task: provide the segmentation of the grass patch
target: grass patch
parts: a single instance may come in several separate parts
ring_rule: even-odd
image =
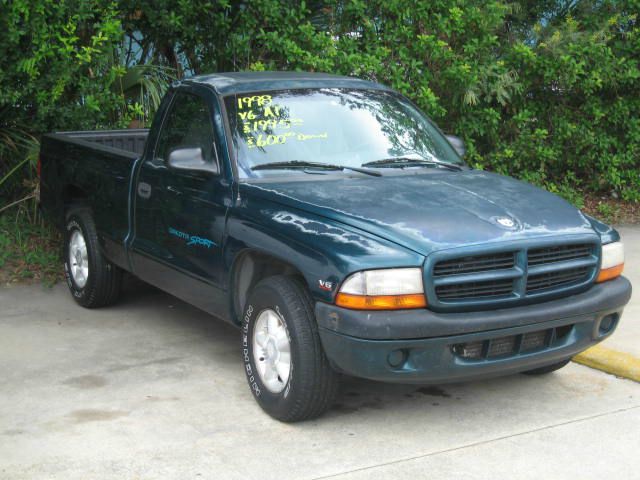
[[[585,195],[584,197],[582,210],[586,213],[605,222],[605,223],[615,225],[635,225],[640,224],[640,202],[629,201],[594,195]]]
[[[34,223],[30,222],[26,216],[19,213],[15,215],[0,215],[0,285],[6,285],[14,283],[42,283],[50,287],[63,277],[62,272],[61,249],[61,236],[54,228],[41,220]]]

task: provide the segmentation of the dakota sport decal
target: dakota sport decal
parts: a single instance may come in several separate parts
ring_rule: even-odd
[[[187,246],[195,246],[197,245],[206,247],[208,249],[217,244],[209,239],[204,238],[199,236],[189,234],[178,230],[170,226],[168,229],[169,234],[185,240]]]

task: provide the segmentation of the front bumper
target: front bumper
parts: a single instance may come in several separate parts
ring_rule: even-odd
[[[411,310],[391,312],[370,312],[350,310],[323,303],[317,303],[316,312],[322,344],[329,359],[338,370],[351,375],[377,380],[404,383],[441,383],[482,378],[524,371],[551,364],[571,357],[611,335],[616,328],[623,309],[631,295],[631,285],[626,278],[621,277],[615,280],[595,285],[586,292],[568,297],[543,303],[492,311],[453,313],[438,313],[427,310]],[[469,358],[459,353],[465,345],[476,344],[483,343],[481,358]],[[525,339],[535,336],[533,332],[545,332],[544,344],[532,349],[523,349]],[[491,354],[491,344],[504,343],[505,338],[513,339],[512,349]],[[608,329],[601,328],[606,322]]]

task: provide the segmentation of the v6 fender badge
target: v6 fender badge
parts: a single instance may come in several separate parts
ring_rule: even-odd
[[[319,287],[321,290],[328,291],[332,291],[333,289],[333,282],[328,281],[324,280],[319,280]]]

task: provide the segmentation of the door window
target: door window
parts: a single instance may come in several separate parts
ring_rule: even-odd
[[[171,152],[180,148],[201,148],[205,161],[215,163],[215,140],[211,113],[203,98],[179,91],[176,95],[162,127],[156,148],[156,161],[166,162]]]

